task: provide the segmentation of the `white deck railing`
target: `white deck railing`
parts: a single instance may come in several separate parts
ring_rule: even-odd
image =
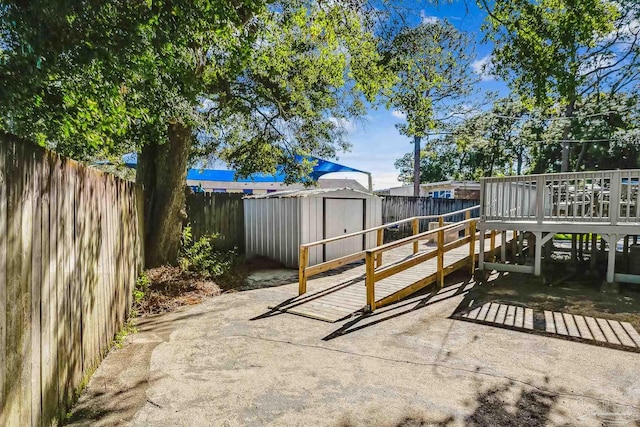
[[[611,171],[548,174],[494,178],[482,178],[481,183],[481,220],[486,221],[520,221],[551,222],[579,222],[617,225],[640,223],[640,212],[638,208],[640,177],[640,170],[619,170]]]

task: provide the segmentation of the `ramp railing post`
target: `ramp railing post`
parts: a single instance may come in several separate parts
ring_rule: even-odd
[[[305,246],[300,247],[299,272],[299,295],[303,295],[306,291],[307,278],[306,275],[306,268],[308,263],[309,253],[309,248]]]
[[[439,287],[442,289],[444,285],[444,230],[439,230],[438,233],[437,261],[437,278]]]
[[[467,220],[471,219],[471,210],[467,210],[465,214],[465,220]],[[470,230],[470,226],[469,228],[465,228],[465,237],[469,236]]]
[[[377,242],[376,246],[380,246],[383,245],[384,239],[384,230],[385,229],[381,228],[377,231]],[[377,253],[376,262],[376,266],[379,267],[382,265],[382,252]]]
[[[475,251],[476,229],[476,221],[470,221],[468,230],[470,237],[470,246],[469,250],[470,268],[470,274],[474,275],[475,267]]]
[[[375,268],[374,264],[375,252],[373,251],[367,251],[365,256],[366,264],[366,276],[365,280],[366,290],[366,302],[369,313],[375,311],[375,284],[374,280]]]
[[[419,234],[419,219],[415,217],[412,221],[412,234],[414,235]],[[417,239],[413,244],[413,254],[417,253],[419,248],[418,241]]]

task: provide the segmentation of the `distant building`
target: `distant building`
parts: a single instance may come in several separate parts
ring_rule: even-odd
[[[235,171],[229,170],[192,168],[187,171],[187,185],[196,191],[254,194],[265,194],[285,190],[298,190],[306,188],[304,183],[285,184],[286,175],[280,171],[272,175],[256,173],[246,178],[238,177]],[[317,182],[316,188],[348,188],[360,191],[372,192],[372,182],[370,173],[319,158],[310,157],[306,159],[316,162],[309,177]],[[353,179],[339,179],[323,178],[326,174],[352,172],[367,174],[369,185],[368,189]],[[137,157],[134,153],[123,156],[124,163],[131,168],[137,167]],[[297,161],[302,161],[303,157],[297,157]]]
[[[450,180],[440,182],[420,184],[420,197],[426,197],[452,199],[480,200],[480,183],[473,181],[458,181]],[[413,185],[404,185],[406,186],[396,187],[378,191],[376,193],[381,195],[402,196],[413,196]]]
[[[270,193],[285,190],[300,190],[305,188],[303,183],[285,184],[282,180],[278,180],[272,176],[253,176],[250,178],[236,178],[234,171],[212,170],[200,170],[192,169],[188,171],[187,180],[187,184],[195,191],[234,193],[254,194],[254,195]],[[357,181],[353,179],[341,179],[321,178],[317,180],[316,188],[322,188],[326,189],[335,188],[347,188],[367,192],[367,188],[363,186]]]

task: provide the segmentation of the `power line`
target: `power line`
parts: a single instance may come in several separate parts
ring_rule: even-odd
[[[489,113],[498,118],[510,119],[515,120],[528,120],[551,121],[557,121],[579,119],[583,119],[601,116],[618,113],[629,112],[634,111],[631,109],[625,109],[618,111],[612,111],[614,110],[599,113],[595,113],[587,115],[568,117],[559,117],[555,116],[549,117],[539,117],[531,116],[527,117],[519,116],[512,116],[497,114],[489,112]]]

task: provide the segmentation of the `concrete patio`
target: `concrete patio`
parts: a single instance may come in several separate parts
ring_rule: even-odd
[[[226,294],[169,314],[144,319],[139,325],[140,332],[127,338],[124,348],[111,352],[94,375],[75,408],[70,421],[72,425],[135,425],[298,426],[531,425],[601,425],[612,422],[634,425],[640,418],[640,356],[634,353],[450,318],[458,309],[470,284],[458,281],[452,276],[449,285],[437,295],[423,294],[382,309],[365,318],[355,318],[333,324],[288,314],[269,312],[268,308],[296,295],[298,284]]]

